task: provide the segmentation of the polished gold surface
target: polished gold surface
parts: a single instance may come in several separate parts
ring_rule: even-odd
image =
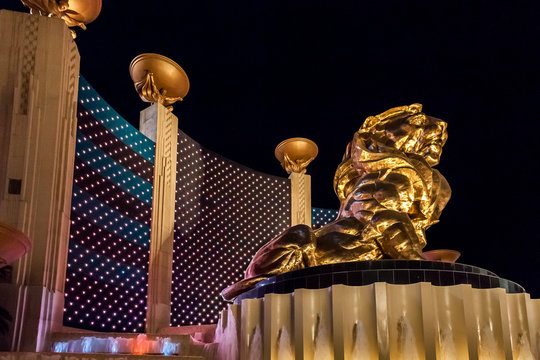
[[[83,29],[87,29],[85,25],[90,23],[96,19],[100,13],[102,4],[101,0],[21,0],[23,4],[29,8],[32,13],[37,13],[43,16],[53,16],[63,19],[69,27],[79,26]],[[74,38],[76,33],[72,32]]]
[[[433,167],[439,162],[443,146],[447,139],[447,125],[444,121],[424,115],[420,103],[393,108],[376,116],[368,117],[347,146],[344,157],[335,174],[334,188],[340,200],[340,211],[336,220],[316,230],[304,225],[291,227],[258,250],[247,269],[244,280],[225,289],[222,294],[225,299],[231,299],[251,288],[259,281],[270,276],[312,266],[344,262],[387,258],[398,259],[423,259],[422,250],[426,244],[425,229],[436,223],[451,194],[450,188],[445,178]]]
[[[298,173],[306,173],[306,168],[310,162],[314,160],[318,153],[318,147],[313,141],[305,138],[297,137],[293,138],[290,138],[278,144],[275,150],[275,156],[280,162],[283,168],[290,174],[291,172]]]
[[[459,251],[446,249],[436,249],[438,250],[433,250],[425,252],[423,252],[423,256],[426,260],[435,261],[447,262],[451,263],[455,263],[457,259],[462,255]]]
[[[143,101],[153,103],[159,103],[167,107],[172,111],[172,104],[178,101],[182,101],[189,91],[189,80],[183,69],[174,61],[162,55],[149,53],[139,55],[133,59],[130,65],[130,75],[134,83],[136,90]]]

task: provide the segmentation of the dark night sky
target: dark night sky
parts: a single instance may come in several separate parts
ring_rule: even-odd
[[[254,169],[279,176],[287,176],[273,156],[274,147],[283,139],[295,136],[309,137],[319,145],[319,157],[307,168],[312,177],[312,204],[317,207],[338,208],[338,202],[332,188],[332,178],[346,145],[367,115],[377,114],[391,107],[420,102],[427,114],[447,120],[449,127],[449,139],[438,168],[453,187],[453,195],[438,224],[428,231],[428,249],[451,248],[462,252],[461,262],[483,267],[521,284],[535,297],[540,297],[540,242],[537,229],[540,224],[538,171],[540,120],[536,109],[540,97],[539,2],[477,1],[375,2],[267,1],[237,2],[209,1],[175,1],[143,2],[104,0],[101,16],[84,31],[78,31],[77,43],[81,54],[81,73],[114,108],[133,124],[138,124],[138,112],[147,106],[137,96],[128,72],[129,62],[139,53],[156,52],[172,58],[184,68],[190,78],[191,88],[184,102],[175,106],[181,129],[206,147]],[[16,0],[3,0],[3,8],[26,11]]]

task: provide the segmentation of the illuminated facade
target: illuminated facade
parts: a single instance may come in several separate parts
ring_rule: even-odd
[[[315,208],[312,208],[312,228],[315,229],[319,228],[324,225],[334,220],[335,220],[338,215],[338,211],[337,210],[318,208],[313,207]]]
[[[64,325],[102,331],[144,331],[150,236],[154,143],[143,135],[115,112],[81,76],[79,85],[78,122],[71,218],[70,240],[66,281]]]
[[[290,187],[289,180],[260,173],[240,165],[206,149],[180,131],[178,145],[178,164],[177,175],[175,241],[173,273],[172,325],[186,325],[215,323],[224,304],[219,293],[222,289],[242,278],[244,270],[258,248],[290,225]]]

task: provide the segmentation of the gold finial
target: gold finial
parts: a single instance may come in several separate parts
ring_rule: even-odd
[[[290,138],[278,144],[275,150],[275,156],[280,162],[283,168],[290,174],[291,172],[298,173],[306,173],[306,168],[311,161],[315,159],[318,153],[318,147],[313,141],[306,138],[297,137],[295,138]]]
[[[137,56],[132,61],[130,65],[130,75],[133,81],[136,90],[143,101],[153,103],[160,103],[172,111],[172,104],[179,100],[182,101],[189,91],[189,80],[183,69],[174,61],[162,55],[150,53],[146,53]]]
[[[86,30],[86,24],[90,23],[96,19],[100,13],[102,4],[101,0],[21,0],[24,5],[29,8],[31,13],[37,13],[43,16],[51,16],[59,18],[65,21],[66,25],[70,27],[80,26],[83,30]],[[73,38],[77,37],[76,36],[75,32],[71,29]]]

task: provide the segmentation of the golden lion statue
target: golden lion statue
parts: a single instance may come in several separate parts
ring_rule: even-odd
[[[420,103],[393,108],[376,116],[368,117],[348,145],[342,162],[338,167],[334,179],[334,189],[340,200],[340,210],[336,220],[316,230],[304,225],[298,225],[291,227],[259,249],[246,270],[245,279],[223,290],[222,295],[227,301],[255,286],[259,281],[278,274],[313,266],[344,262],[390,258],[395,259],[423,259],[422,250],[426,244],[425,229],[436,223],[451,194],[450,188],[445,178],[432,167],[438,164],[447,136],[445,121],[424,115]]]

